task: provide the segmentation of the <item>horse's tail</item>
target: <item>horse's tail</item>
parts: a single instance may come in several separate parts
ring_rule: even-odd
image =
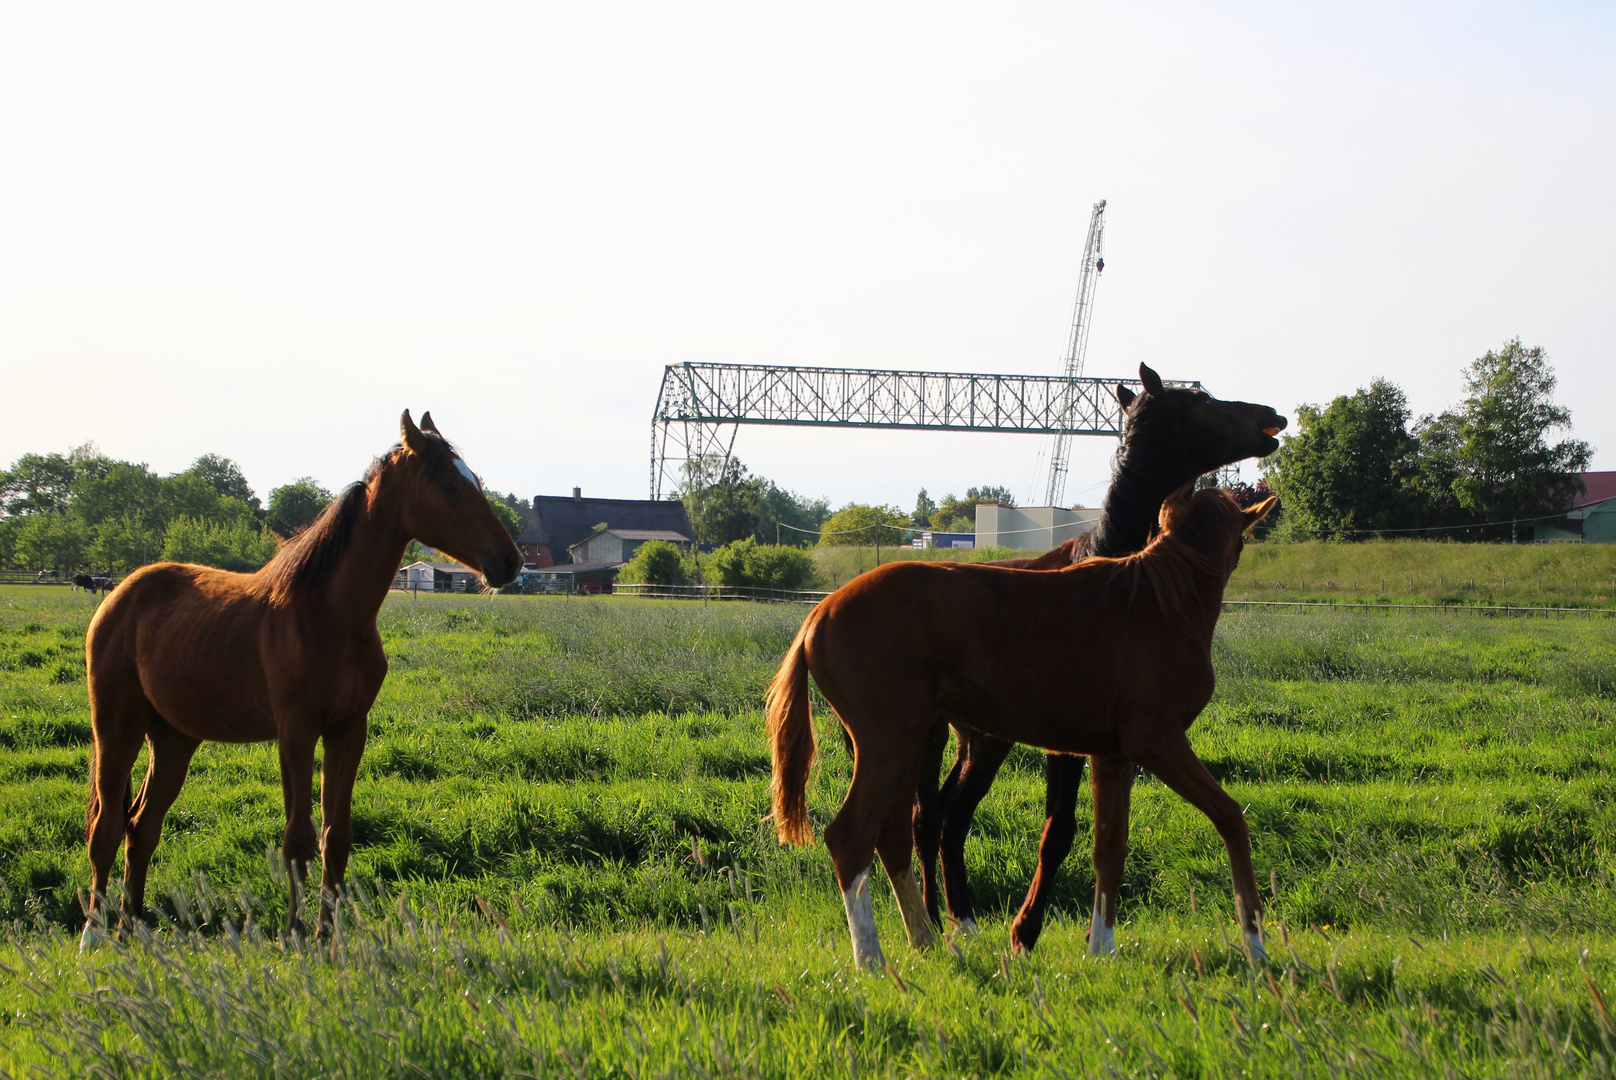
[[[813,832],[807,816],[806,785],[816,751],[810,704],[805,638],[817,620],[818,608],[803,621],[765,697],[772,752],[772,772],[771,791],[777,835],[782,844],[812,845]]]

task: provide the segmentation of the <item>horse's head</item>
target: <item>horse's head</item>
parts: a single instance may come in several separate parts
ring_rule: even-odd
[[[1277,433],[1287,427],[1286,419],[1269,406],[1236,401],[1222,401],[1195,387],[1166,387],[1156,372],[1142,363],[1139,375],[1145,391],[1140,395],[1119,384],[1115,392],[1126,413],[1125,428],[1126,443],[1142,447],[1149,444],[1152,457],[1160,455],[1163,460],[1145,464],[1154,471],[1173,470],[1179,475],[1192,477],[1250,457],[1265,457],[1278,448]],[[1148,433],[1149,439],[1138,438]]]
[[[1277,502],[1277,496],[1272,496],[1247,509],[1242,509],[1232,495],[1222,489],[1210,488],[1196,492],[1190,483],[1173,493],[1163,504],[1159,519],[1161,531],[1182,542],[1215,565],[1223,566],[1225,584],[1236,568],[1243,548],[1245,534],[1265,517]]]
[[[403,502],[403,523],[412,538],[446,554],[482,574],[490,585],[501,586],[514,580],[522,564],[521,554],[503,523],[493,513],[478,478],[437,430],[428,413],[424,413],[419,428],[405,409],[401,419],[402,451],[396,461],[408,474],[408,492]]]

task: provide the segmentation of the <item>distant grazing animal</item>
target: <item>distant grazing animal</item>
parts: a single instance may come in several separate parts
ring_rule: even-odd
[[[1125,411],[1123,441],[1097,528],[1036,558],[1013,559],[986,564],[1037,570],[1060,569],[1088,555],[1119,557],[1141,551],[1169,493],[1213,469],[1250,457],[1264,457],[1278,447],[1276,436],[1287,420],[1269,406],[1217,399],[1197,388],[1165,387],[1156,372],[1142,364],[1139,370],[1145,393],[1136,395],[1120,384],[1115,392]],[[934,921],[940,916],[935,863],[941,853],[942,885],[950,914],[965,929],[974,928],[974,911],[963,852],[973,815],[1014,744],[965,726],[955,725],[960,753],[940,791],[935,782],[948,736],[940,731],[921,768],[914,832],[927,908]],[[1076,812],[1085,758],[1052,753],[1046,760],[1046,818],[1034,880],[1010,931],[1013,949],[1030,950],[1039,936],[1058,869],[1076,836]],[[1096,860],[1102,843],[1116,843],[1118,821],[1124,834],[1134,770],[1126,760],[1094,757],[1091,774],[1094,799]],[[1088,694],[1079,687],[1072,701],[1074,709],[1084,709]],[[1098,949],[1100,938],[1091,936],[1091,949]]]
[[[42,582],[51,579],[56,579],[60,577],[60,572],[55,569],[40,569],[37,574],[38,579]]]
[[[110,592],[116,583],[111,574],[101,574],[92,576],[92,582],[95,590],[99,590],[103,595]]]
[[[89,574],[81,572],[75,572],[70,579],[73,587],[89,592],[93,593],[96,587],[94,578]]]
[[[1262,956],[1261,908],[1241,806],[1224,792],[1192,750],[1186,731],[1210,698],[1216,683],[1209,653],[1225,586],[1239,559],[1243,533],[1269,512],[1272,498],[1244,512],[1227,492],[1213,489],[1194,494],[1186,484],[1160,510],[1161,533],[1140,553],[1120,559],[1091,558],[1057,571],[1037,572],[969,564],[897,562],[864,574],[822,601],[802,624],[767,694],[768,728],[772,744],[774,817],[781,842],[810,843],[805,789],[815,750],[808,684],[809,673],[840,719],[853,750],[854,772],[846,800],[824,832],[846,908],[856,962],[873,969],[883,965],[867,880],[873,854],[880,853],[913,946],[926,947],[936,937],[911,867],[910,811],[926,748],[946,725],[966,722],[1001,739],[1145,767],[1210,818],[1226,844],[1246,944]],[[1125,817],[1096,839],[1097,917],[1090,932],[1091,950],[1113,951],[1114,915],[1124,856]]]
[[[86,643],[93,740],[87,821],[93,892],[81,947],[93,941],[104,920],[109,875],[120,840],[126,850],[122,928],[140,917],[149,863],[158,844],[164,816],[180,791],[192,756],[202,740],[243,743],[278,741],[286,818],[282,854],[292,887],[287,927],[301,932],[304,888],[310,861],[324,854],[320,896],[334,897],[343,880],[352,842],[352,792],[367,734],[367,715],[388,670],[375,619],[406,547],[412,538],[447,553],[498,586],[513,580],[522,564],[520,552],[487,501],[479,481],[424,413],[419,429],[405,410],[401,419],[402,442],[380,458],[308,528],[282,546],[268,565],[251,575],[171,562],[147,566],[130,574],[92,617]],[[323,845],[311,819],[313,761],[318,741],[325,745],[321,790]],[[140,791],[131,798],[131,769],[144,740],[151,752]],[[320,930],[329,923],[329,907],[318,903]]]

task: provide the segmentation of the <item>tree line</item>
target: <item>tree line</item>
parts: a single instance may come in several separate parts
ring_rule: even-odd
[[[1533,519],[1562,514],[1581,490],[1579,474],[1587,470],[1594,451],[1586,442],[1567,437],[1554,441],[1553,434],[1571,429],[1571,411],[1553,400],[1557,380],[1542,346],[1524,347],[1518,337],[1476,359],[1462,371],[1465,395],[1458,407],[1414,420],[1402,388],[1382,377],[1323,406],[1303,405],[1297,409],[1298,427],[1262,465],[1263,484],[1281,497],[1281,514],[1270,535],[1276,539],[1361,539],[1391,535],[1485,539],[1530,539]]]
[[[0,474],[0,565],[33,569],[92,569],[123,573],[156,561],[190,562],[238,571],[256,570],[272,559],[280,542],[305,528],[332,502],[332,493],[308,476],[270,490],[267,505],[260,501],[235,461],[217,454],[202,454],[185,470],[164,477],[145,464],[112,459],[90,443],[65,453],[25,454]],[[490,503],[514,536],[520,529],[522,502],[513,495],[490,494]],[[431,553],[412,545],[411,557],[429,557]]]

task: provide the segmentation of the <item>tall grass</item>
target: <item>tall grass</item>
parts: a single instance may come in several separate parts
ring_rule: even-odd
[[[1214,645],[1219,691],[1190,734],[1205,762],[1245,807],[1275,937],[1272,967],[1252,969],[1233,946],[1227,855],[1205,819],[1147,775],[1136,783],[1117,960],[1082,956],[1093,874],[1084,855],[1088,824],[1057,884],[1054,921],[1031,960],[1008,956],[1005,923],[1030,878],[1043,811],[1042,755],[1017,749],[980,812],[966,852],[986,929],[926,956],[911,955],[884,886],[876,908],[897,976],[867,978],[852,970],[840,902],[823,848],[780,849],[766,821],[768,762],[758,698],[804,611],[781,606],[531,597],[390,599],[380,621],[392,671],[377,704],[356,795],[355,890],[335,941],[309,945],[278,937],[286,906],[275,851],[283,826],[274,748],[204,745],[153,863],[151,935],[77,957],[88,725],[81,640],[94,600],[62,590],[0,588],[0,927],[0,1070],[13,1075],[760,1075],[1608,1075],[1616,1029],[1590,989],[1616,987],[1616,656],[1609,624],[1368,616],[1225,615]],[[823,708],[810,812],[821,830],[845,793],[851,764]]]

